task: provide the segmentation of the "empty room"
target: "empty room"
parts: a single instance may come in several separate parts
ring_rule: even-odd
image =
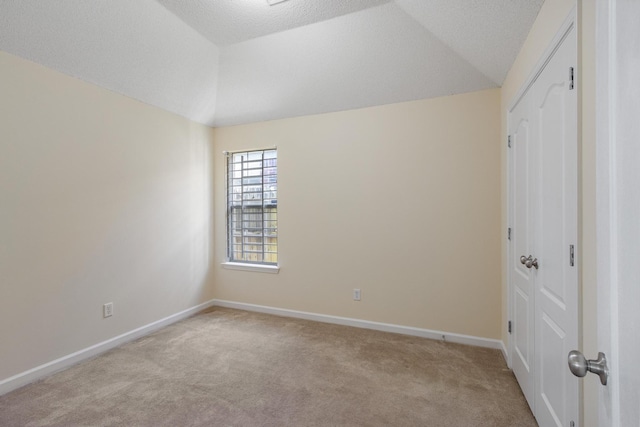
[[[526,426],[601,427],[640,425],[640,369],[632,358],[640,349],[630,325],[640,324],[637,310],[640,245],[639,143],[640,3],[629,0],[1,0],[0,5],[0,426]]]

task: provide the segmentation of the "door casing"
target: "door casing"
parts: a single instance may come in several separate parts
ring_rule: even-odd
[[[640,225],[640,194],[637,190],[640,179],[640,85],[638,78],[640,71],[640,54],[638,47],[640,32],[637,22],[640,11],[640,2],[634,1],[601,0],[597,2],[596,17],[596,217],[597,319],[597,350],[606,354],[609,367],[609,380],[605,387],[594,381],[585,382],[585,387],[597,387],[597,392],[590,391],[589,395],[597,395],[598,417],[599,426],[623,427],[640,425],[640,365],[636,362],[640,349],[640,342],[637,338],[637,326],[640,322],[638,303],[640,299]],[[591,358],[596,355],[585,355]]]

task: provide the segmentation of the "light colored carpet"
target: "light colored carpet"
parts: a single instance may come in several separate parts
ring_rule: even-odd
[[[0,397],[0,426],[464,426],[537,426],[512,373],[507,368],[499,351],[394,334],[221,308],[214,308],[42,380]]]

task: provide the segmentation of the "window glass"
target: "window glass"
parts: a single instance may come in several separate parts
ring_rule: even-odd
[[[278,261],[277,228],[277,149],[231,153],[227,157],[227,193],[228,257],[230,262],[239,262],[276,265]]]

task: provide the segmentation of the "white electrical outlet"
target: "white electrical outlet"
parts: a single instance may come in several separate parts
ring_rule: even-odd
[[[353,300],[358,301],[362,300],[361,299],[361,290],[359,289],[354,289],[353,292]]]
[[[113,314],[113,303],[111,302],[103,305],[103,316],[104,318],[111,317]]]

